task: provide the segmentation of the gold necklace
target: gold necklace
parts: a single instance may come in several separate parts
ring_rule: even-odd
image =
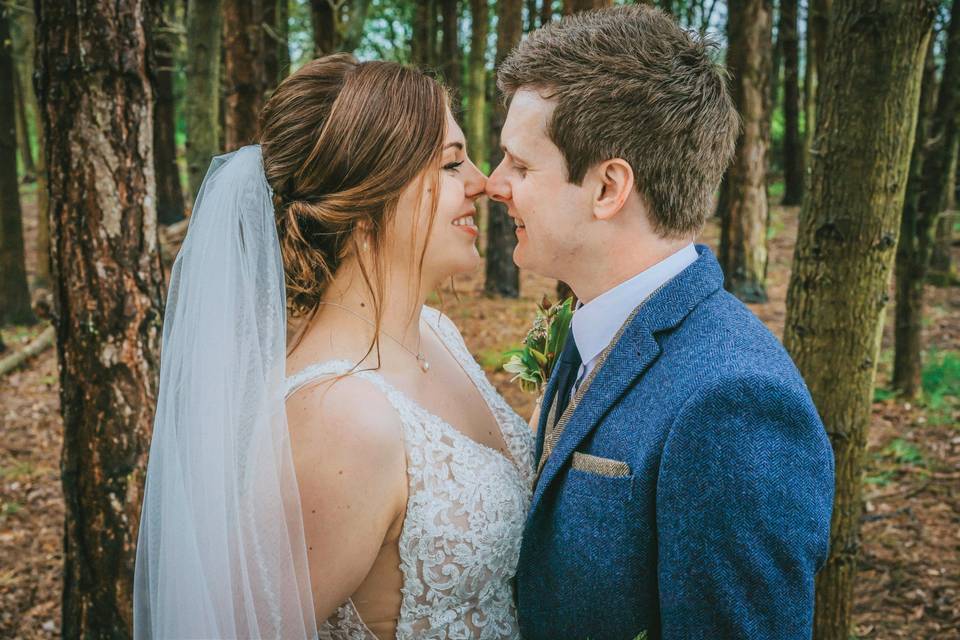
[[[402,342],[386,332],[381,328],[379,332],[391,339],[403,349],[415,357],[422,372],[426,374],[431,366],[424,356],[419,350],[419,339],[418,342],[418,352],[414,352],[405,346]],[[376,330],[376,326],[373,322],[347,307],[336,303],[322,301],[318,304],[323,304],[340,308],[344,310],[370,325]]]

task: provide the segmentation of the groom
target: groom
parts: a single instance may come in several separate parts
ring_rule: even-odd
[[[538,474],[516,576],[518,614],[524,639],[696,639],[703,638],[798,639],[811,637],[815,574],[827,558],[834,474],[831,447],[801,376],[778,341],[740,302],[724,290],[722,270],[708,247],[691,244],[710,212],[712,196],[732,155],[739,121],[725,87],[725,74],[711,61],[707,47],[658,10],[639,5],[576,15],[532,33],[501,65],[497,84],[511,102],[502,133],[504,159],[488,180],[488,195],[505,203],[517,226],[516,264],[568,283],[582,303],[541,405],[537,443]]]

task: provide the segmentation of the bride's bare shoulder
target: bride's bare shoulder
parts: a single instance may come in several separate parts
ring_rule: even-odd
[[[373,382],[349,375],[339,378],[333,377],[317,381],[297,391],[287,401],[287,417],[295,462],[299,468],[303,465],[311,469],[331,463],[340,471],[347,465],[360,474],[384,475],[394,473],[398,464],[403,469],[404,455],[401,419],[382,391]]]

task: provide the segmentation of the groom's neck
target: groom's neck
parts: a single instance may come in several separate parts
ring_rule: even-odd
[[[568,283],[579,300],[585,304],[621,284],[643,272],[687,246],[692,240],[691,238],[671,239],[652,237],[636,242],[624,243],[620,246],[611,246],[607,243],[592,252],[598,259],[580,261],[584,266],[582,272],[571,278]]]

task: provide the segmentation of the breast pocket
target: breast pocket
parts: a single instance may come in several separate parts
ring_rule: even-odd
[[[624,502],[629,500],[634,477],[628,464],[622,461],[600,457],[575,451],[569,468],[564,489],[578,495],[607,501]]]

